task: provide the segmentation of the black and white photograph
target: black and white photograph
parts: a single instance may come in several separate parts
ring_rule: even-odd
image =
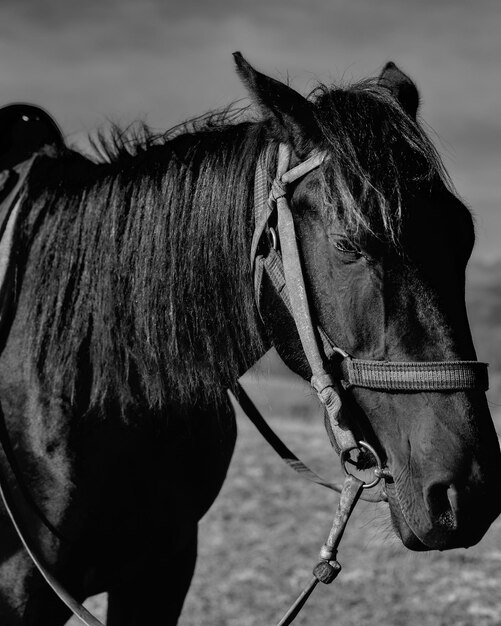
[[[0,626],[501,626],[501,4],[495,0],[253,0],[0,0]]]

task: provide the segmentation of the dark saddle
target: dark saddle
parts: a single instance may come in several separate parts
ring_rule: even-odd
[[[13,283],[15,276],[16,243],[22,195],[29,172],[37,154],[44,151],[64,146],[63,136],[58,126],[51,116],[39,106],[23,103],[15,103],[0,108],[0,336],[5,325],[6,317],[14,296]]]
[[[45,146],[64,146],[64,139],[60,128],[51,116],[43,109],[37,106],[25,103],[13,103],[0,108],[0,171],[8,170],[28,159],[35,153],[39,151]]]

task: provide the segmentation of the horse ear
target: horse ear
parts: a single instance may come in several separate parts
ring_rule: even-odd
[[[266,118],[271,120],[273,132],[279,140],[290,143],[298,154],[305,153],[311,149],[310,141],[316,127],[311,103],[297,92],[288,86],[255,70],[244,58],[240,52],[235,52],[233,56],[237,67],[237,72],[248,90],[252,99],[259,107]]]
[[[392,62],[388,62],[379,76],[378,83],[389,90],[398,101],[406,112],[415,119],[419,105],[419,94],[416,86],[414,82]]]

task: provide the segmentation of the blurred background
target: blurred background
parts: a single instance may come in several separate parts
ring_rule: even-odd
[[[107,127],[110,120],[124,126],[139,118],[161,131],[198,114],[246,97],[234,72],[231,53],[239,49],[256,67],[307,94],[317,83],[346,82],[378,74],[385,62],[392,59],[417,82],[422,97],[421,114],[463,200],[476,216],[477,242],[468,273],[467,301],[479,359],[491,362],[490,404],[497,424],[501,427],[501,36],[501,12],[498,0],[421,0],[418,4],[395,0],[131,0],[0,0],[0,105],[22,100],[43,106],[56,118],[71,143],[87,151],[88,134]],[[333,505],[304,485],[297,486],[246,424],[240,422],[241,436],[229,479],[219,500],[202,524],[201,557],[192,591],[184,612],[182,624],[269,624],[307,577]],[[298,623],[329,623],[342,605],[343,617],[337,624],[501,624],[501,604],[497,597],[500,529],[496,525],[479,548],[440,555],[410,556],[393,540],[385,511],[367,510],[352,538],[352,565],[340,578],[341,593],[327,590]],[[243,380],[275,424],[315,462],[332,467],[328,451],[321,461],[318,447],[326,447],[318,419],[318,408],[308,389],[295,380],[272,354]],[[245,559],[231,551],[232,540],[246,548]],[[322,528],[311,546],[312,516]],[[102,596],[92,602],[102,614],[106,598]]]

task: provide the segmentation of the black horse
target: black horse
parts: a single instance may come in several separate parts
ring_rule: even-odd
[[[236,436],[234,414],[225,390],[273,344],[292,370],[309,379],[310,374],[291,316],[269,281],[264,283],[259,317],[255,304],[249,252],[253,229],[253,180],[258,157],[272,142],[288,143],[297,163],[319,148],[329,155],[322,165],[291,187],[291,202],[311,308],[317,320],[338,345],[356,357],[392,361],[475,360],[464,302],[464,271],[475,240],[471,214],[453,192],[439,158],[416,118],[419,99],[415,84],[393,64],[387,64],[380,77],[344,88],[319,86],[307,99],[289,87],[254,70],[241,56],[236,56],[238,70],[261,114],[245,111],[206,116],[157,138],[145,129],[134,137],[119,135],[100,144],[101,157],[93,160],[60,145],[57,156],[41,155],[34,161],[23,196],[17,258],[17,303],[0,361],[0,399],[22,478],[39,507],[65,540],[58,539],[41,522],[31,529],[51,569],[79,599],[104,590],[109,593],[108,625],[176,624],[192,576],[197,550],[197,523],[218,495],[230,461]],[[395,529],[405,545],[413,550],[445,549],[478,543],[499,512],[500,451],[484,394],[480,391],[397,393],[357,388],[345,394],[362,436],[378,449],[391,474],[387,487]],[[0,512],[0,618],[3,626],[63,624],[70,615],[33,568],[6,516]]]

